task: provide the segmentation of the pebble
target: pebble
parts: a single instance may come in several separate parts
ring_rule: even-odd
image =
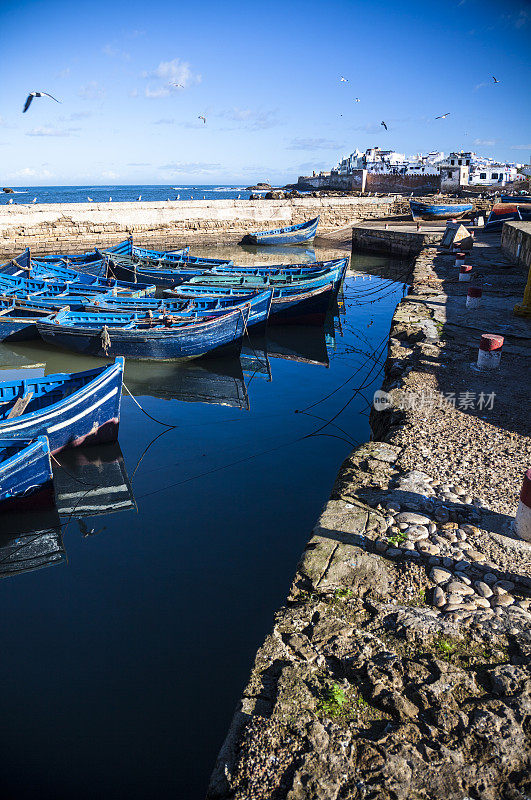
[[[458,571],[455,572],[455,577],[460,580],[460,581],[466,583],[469,587],[472,583],[472,582],[470,578],[463,573]]]
[[[470,601],[466,601],[468,602],[463,603],[461,607],[463,609],[467,611],[471,611],[474,612],[478,609],[475,603]]]
[[[445,593],[440,586],[437,586],[434,591],[433,596],[433,601],[435,606],[439,608],[445,605],[447,601]]]
[[[452,578],[452,574],[447,570],[435,567],[430,571],[430,578],[437,584],[444,584]]]
[[[410,538],[415,541],[427,539],[429,538],[429,534],[428,530],[425,526],[421,525],[414,525],[406,527],[405,531]]]
[[[469,561],[465,560],[459,560],[456,565],[456,570],[466,570],[471,566]]]
[[[451,487],[451,491],[455,494],[459,496],[467,494],[466,490],[462,487],[458,485],[454,485]]]
[[[452,558],[448,557],[443,557],[442,562],[445,567],[452,567],[454,563],[454,561]]]
[[[495,584],[493,588],[493,594],[497,596],[501,596],[507,594],[507,590],[498,584]]]
[[[428,530],[430,534],[434,534],[437,530],[437,527],[435,523],[434,522],[430,522],[428,526]]]
[[[471,560],[477,562],[482,563],[486,561],[486,558],[484,554],[476,550],[470,549],[467,553],[467,557]]]
[[[456,536],[459,541],[465,541],[466,539],[466,535],[465,531],[461,528],[459,528],[456,532]]]
[[[483,598],[488,598],[492,596],[493,592],[491,588],[485,582],[481,581],[475,581],[474,586],[477,593]]]
[[[411,540],[407,540],[401,543],[403,544],[401,545],[404,550],[406,550],[410,551],[415,549],[415,544]]]
[[[399,530],[403,531],[407,530],[410,526],[406,523],[399,523],[398,526]]]
[[[441,507],[436,509],[434,513],[435,518],[439,523],[444,523],[448,522],[449,518],[449,511],[445,508]]]
[[[397,521],[400,523],[406,523],[409,525],[427,525],[431,522],[430,518],[423,515],[412,512],[402,512],[397,515]]]
[[[446,588],[447,591],[453,593],[459,593],[463,595],[469,595],[474,594],[474,589],[467,585],[458,581],[451,581]]]
[[[453,605],[460,605],[463,601],[463,596],[459,593],[450,593],[448,596],[448,604]]]
[[[388,543],[381,539],[377,539],[374,543],[374,547],[377,552],[382,553],[386,552],[388,548]]]
[[[479,530],[476,526],[469,524],[465,524],[461,526],[461,528],[466,534],[479,534]]]
[[[448,613],[453,612],[459,609],[461,604],[449,603],[442,609],[444,613]]]
[[[476,597],[474,598],[474,602],[478,607],[485,608],[490,608],[490,605],[488,599],[480,596],[481,597]]]
[[[491,602],[496,606],[503,606],[503,607],[511,605],[515,602],[513,596],[506,594],[501,596],[492,598]]]
[[[459,561],[463,560],[465,555],[463,551],[457,548],[453,548],[451,552],[455,560],[459,562]]]
[[[499,588],[505,589],[506,591],[510,591],[514,589],[515,585],[512,581],[508,581],[502,580],[496,583],[496,587]]]
[[[490,585],[494,584],[497,580],[498,582],[498,577],[494,573],[488,572],[484,574],[483,578],[484,582]]]
[[[473,502],[473,497],[470,495],[465,495],[464,499],[464,503],[468,504],[466,505],[471,505]]]
[[[398,548],[390,548],[386,551],[386,555],[392,558],[396,558],[402,555],[402,549]]]
[[[416,543],[416,548],[422,553],[426,555],[435,556],[439,555],[441,549],[437,545],[429,543],[430,542],[421,541]]]

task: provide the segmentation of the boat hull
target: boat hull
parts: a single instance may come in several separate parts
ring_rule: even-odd
[[[440,220],[456,218],[460,218],[474,209],[472,204],[430,204],[413,201],[410,201],[410,207],[412,215],[414,219],[433,220]]]
[[[120,356],[135,360],[162,361],[177,360],[202,357],[211,353],[239,353],[249,317],[249,307],[225,313],[220,317],[197,321],[177,327],[164,329],[158,328],[123,328],[108,326],[108,334],[111,340],[106,349],[102,348],[102,328],[87,327],[50,322],[38,322],[39,333],[45,342],[76,352],[99,357]]]
[[[297,295],[291,295],[275,298],[272,304],[269,321],[271,325],[303,324],[308,325],[320,325],[324,323],[331,300],[335,295],[334,284],[331,283],[324,287]]]
[[[277,245],[303,245],[311,241],[315,238],[316,233],[319,222],[319,216],[302,224],[276,229],[248,234],[242,241],[243,244],[248,244],[272,246]]]
[[[65,447],[112,441],[116,440],[119,426],[121,393],[123,373],[123,359],[117,359],[115,363],[108,367],[79,374],[87,378],[87,382],[65,397],[60,398],[55,402],[11,419],[0,419],[0,437],[19,439],[37,438],[40,434],[48,437],[51,453],[57,452]],[[35,390],[36,397],[40,386],[49,386],[51,394],[55,383],[59,394],[62,383],[59,379],[67,376],[48,376],[41,379],[37,378],[13,383],[0,383],[0,401],[8,403],[27,392]]]
[[[54,505],[53,477],[52,473],[49,442],[45,436],[39,436],[36,441],[28,442],[26,447],[20,446],[17,453],[0,463],[0,511],[37,511]],[[0,447],[6,447],[7,441],[0,441]],[[16,440],[12,440],[13,445],[17,445]]]

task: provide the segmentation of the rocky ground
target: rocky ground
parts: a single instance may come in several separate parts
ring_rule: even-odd
[[[531,722],[531,546],[514,536],[512,524],[523,474],[531,462],[529,431],[529,376],[531,323],[513,318],[509,309],[521,298],[526,275],[503,257],[494,238],[482,236],[468,259],[484,282],[482,310],[470,313],[465,306],[466,286],[458,282],[453,257],[433,247],[422,252],[414,265],[411,291],[395,312],[386,364],[382,410],[370,413],[375,440],[356,449],[342,466],[331,496],[301,559],[286,605],[277,613],[273,629],[257,655],[252,674],[213,773],[207,797],[240,800],[523,800],[531,796],[530,744]],[[506,337],[500,371],[487,374],[474,369],[480,333],[501,333]]]

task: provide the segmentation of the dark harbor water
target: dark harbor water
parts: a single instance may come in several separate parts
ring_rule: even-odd
[[[367,440],[370,399],[379,385],[392,313],[402,294],[407,265],[382,258],[356,255],[339,301],[338,311],[324,328],[271,328],[267,336],[247,341],[242,360],[194,361],[186,365],[127,363],[125,385],[148,414],[175,427],[167,428],[148,418],[125,392],[118,445],[78,449],[61,455],[55,470],[58,510],[36,518],[0,517],[1,677],[1,796],[19,800],[166,799],[200,800],[257,650],[271,626],[273,613],[284,600],[299,557],[343,460],[354,444]],[[0,372],[42,363],[46,373],[87,369],[99,362],[32,343],[0,346]],[[235,248],[235,259],[296,261],[301,251],[258,257]],[[214,255],[222,249],[204,248],[201,253]]]

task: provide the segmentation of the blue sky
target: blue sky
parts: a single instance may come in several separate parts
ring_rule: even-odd
[[[252,3],[233,0],[184,3],[174,0],[131,1],[93,0],[85,5],[53,0],[34,2],[4,0],[0,8],[0,43],[2,50],[2,89],[0,93],[0,185],[45,185],[130,183],[252,183],[260,179],[276,183],[296,180],[298,175],[333,166],[342,155],[374,145],[409,153],[432,150],[472,149],[484,155],[529,163],[531,152],[531,111],[529,87],[531,59],[531,3],[519,1],[463,0],[368,3],[354,0]],[[48,91],[63,102],[60,106],[47,98],[36,99],[26,114],[20,112],[30,90]],[[448,111],[445,121],[433,118]]]

